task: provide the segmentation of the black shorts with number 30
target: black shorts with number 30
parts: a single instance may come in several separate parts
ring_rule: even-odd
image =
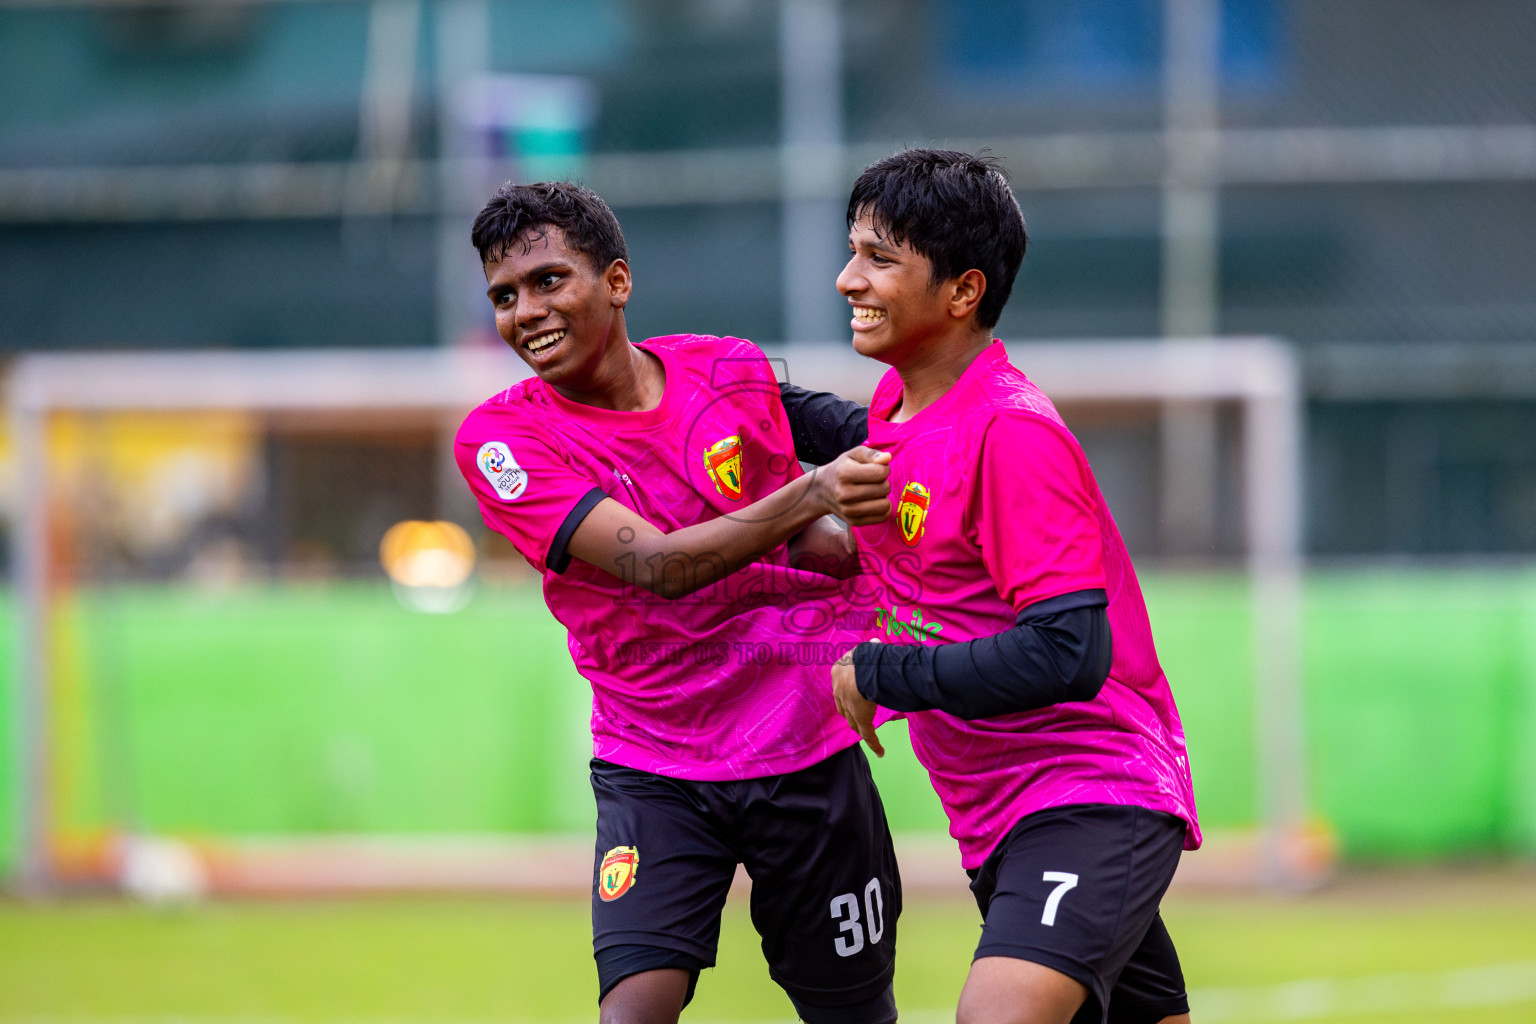
[[[1078,980],[1090,993],[1072,1024],[1148,1024],[1189,1011],[1184,981],[1176,950],[1159,914],[1159,904],[1178,863],[1185,836],[1186,823],[1172,815],[1135,806],[1080,804],[1041,810],[1019,820],[972,876],[972,888],[985,921],[976,957],[1002,956],[1037,962]]]
[[[592,901],[594,944],[603,996],[625,976],[662,965],[696,969],[714,965],[722,911],[738,862],[752,879],[750,910],[771,975],[808,1019],[807,1009],[872,1006],[888,996],[893,975],[897,918],[901,909],[900,881],[884,811],[862,750],[853,745],[813,766],[788,774],[739,781],[701,782],[678,780],[593,759],[590,775],[597,806],[596,868]]]

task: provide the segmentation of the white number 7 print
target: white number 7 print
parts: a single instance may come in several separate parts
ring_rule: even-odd
[[[1054,926],[1058,907],[1061,900],[1066,892],[1077,886],[1080,877],[1075,873],[1047,871],[1043,873],[1043,881],[1058,883],[1047,899],[1042,917],[1042,924],[1048,926]]]

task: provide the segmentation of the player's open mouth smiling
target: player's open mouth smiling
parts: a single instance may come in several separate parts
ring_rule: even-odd
[[[855,330],[867,330],[876,326],[885,320],[889,314],[885,310],[867,306],[854,305],[853,310],[853,316],[852,325]]]
[[[562,328],[537,335],[524,341],[524,348],[531,353],[538,353],[556,344],[566,336],[567,330]]]

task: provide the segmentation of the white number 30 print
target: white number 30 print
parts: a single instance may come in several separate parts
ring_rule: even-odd
[[[1043,881],[1058,883],[1046,900],[1041,923],[1046,926],[1054,926],[1058,907],[1064,895],[1078,885],[1079,877],[1076,873],[1045,871],[1043,875]]]
[[[869,944],[878,944],[883,936],[884,929],[883,910],[883,899],[878,878],[871,878],[864,889],[865,922],[860,924],[859,902],[855,893],[845,893],[834,898],[830,904],[830,917],[840,922],[839,931],[847,934],[834,937],[834,946],[837,955],[844,957],[852,956],[864,949],[867,926]]]

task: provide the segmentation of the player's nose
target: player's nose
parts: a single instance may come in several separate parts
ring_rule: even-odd
[[[856,260],[851,258],[836,278],[836,285],[840,294],[851,297],[866,289],[867,283],[855,266]]]
[[[524,328],[536,325],[548,315],[547,305],[534,297],[527,297],[519,296],[514,311],[514,318],[519,327]]]

